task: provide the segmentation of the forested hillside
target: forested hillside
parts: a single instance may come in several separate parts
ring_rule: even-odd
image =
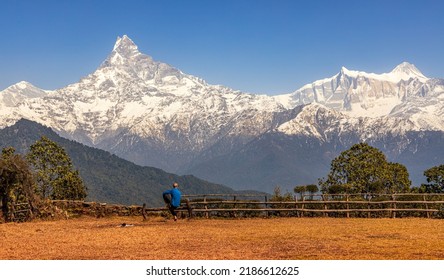
[[[71,158],[75,168],[79,170],[81,176],[88,188],[88,195],[86,200],[112,203],[131,204],[139,204],[146,203],[150,206],[157,206],[162,205],[162,191],[171,186],[172,182],[179,182],[182,193],[186,194],[207,193],[234,193],[235,191],[228,187],[208,182],[191,175],[179,176],[156,168],[139,166],[102,150],[89,147],[79,143],[62,138],[55,133],[49,128],[34,122],[22,119],[12,126],[0,130],[0,148],[12,146],[20,153],[26,153],[31,145],[41,137],[45,136],[62,146]]]

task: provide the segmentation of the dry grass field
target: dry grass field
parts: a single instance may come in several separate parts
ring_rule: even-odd
[[[430,219],[357,219],[335,218],[209,219],[180,220],[177,222],[160,218],[151,218],[145,221],[140,217],[117,217],[98,219],[86,217],[76,219],[53,221],[37,221],[26,223],[16,223],[0,224],[0,259],[12,259],[16,260],[31,259],[77,259],[119,260],[154,259],[171,260],[176,259],[225,260],[271,259],[275,260],[298,259],[314,260],[318,259],[351,260],[361,259],[388,260],[386,259],[412,260],[444,259],[444,220]],[[122,228],[123,223],[130,225]]]

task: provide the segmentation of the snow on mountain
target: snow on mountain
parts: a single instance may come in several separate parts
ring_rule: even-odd
[[[420,130],[439,131],[444,131],[444,93],[444,80],[436,80],[435,88],[441,88],[442,92],[436,92],[424,90],[424,96],[421,95],[412,97],[408,100],[394,107],[389,116],[395,118],[399,118],[408,119],[414,123]]]
[[[35,117],[33,110],[30,105],[31,101],[41,99],[51,93],[51,91],[43,90],[36,87],[30,83],[25,81],[22,81],[9,87],[0,92],[0,120],[1,118],[0,126],[3,127],[12,125],[19,119],[23,117],[27,117],[31,119]]]
[[[341,125],[341,122],[350,122],[350,118],[336,111],[319,104],[314,103],[303,107],[301,112],[294,118],[278,126],[276,130],[287,135],[296,135],[313,136],[319,139],[324,139],[328,137],[327,134],[329,129]]]
[[[123,129],[129,129],[129,132],[144,138],[152,138],[168,147],[178,147],[196,150],[204,149],[211,142],[218,141],[214,137],[223,130],[233,134],[239,133],[257,135],[268,129],[267,125],[271,120],[251,120],[255,113],[270,115],[276,111],[281,111],[285,109],[274,97],[247,94],[221,86],[207,84],[204,80],[184,73],[165,63],[154,61],[150,56],[140,53],[138,48],[130,38],[124,36],[118,38],[111,53],[95,72],[83,78],[79,82],[49,93],[38,99],[28,99],[14,111],[16,119],[25,116],[51,127],[63,135],[87,144],[96,145],[105,139],[111,137]],[[27,109],[23,107],[33,108],[34,115],[24,113]],[[171,141],[171,134],[180,137],[181,141]]]
[[[371,79],[388,81],[393,83],[397,83],[401,81],[408,81],[411,79],[417,79],[424,83],[429,79],[423,75],[420,70],[417,69],[414,65],[407,62],[403,62],[394,68],[391,72],[387,73],[380,74],[370,73],[359,71],[348,70],[347,68],[343,67],[341,69],[342,74],[350,77],[355,78],[361,77]]]
[[[355,71],[342,67],[339,73],[330,78],[319,80],[304,86],[293,93],[279,96],[279,100],[288,100],[288,104],[292,107],[303,104],[308,104],[314,102],[321,104],[354,117],[378,117],[390,115],[393,109],[399,105],[411,102],[416,103],[418,97],[423,97],[427,95],[442,95],[444,92],[444,88],[441,82],[436,83],[436,79],[430,79],[426,77],[413,65],[404,61],[389,73],[378,74]],[[439,126],[438,130],[443,130],[444,126]]]
[[[29,98],[39,98],[43,97],[49,93],[50,91],[43,90],[36,87],[30,83],[25,81],[22,81],[9,87],[2,91],[0,97],[2,101],[0,104],[4,105],[8,107],[12,107],[16,106],[20,103]]]
[[[294,118],[284,123],[277,127],[276,131],[289,135],[302,135],[315,137],[321,141],[328,142],[331,138],[352,132],[356,134],[363,142],[369,139],[381,137],[389,133],[393,136],[403,135],[408,131],[420,131],[423,129],[418,124],[408,119],[399,117],[383,117],[375,118],[365,117],[357,118],[349,116],[345,114],[329,108],[321,104],[313,103],[303,107],[302,111]]]
[[[389,74],[385,74],[391,77],[392,81],[397,82],[401,81],[402,80],[407,81],[411,79],[412,78],[417,79],[424,83],[430,78],[425,77],[420,70],[415,67],[414,65],[407,62],[403,62],[392,70]]]
[[[269,184],[277,180],[271,172],[269,160],[279,162],[280,157],[286,158],[287,163],[301,152],[310,158],[308,147],[324,144],[334,147],[345,147],[354,141],[367,141],[396,138],[396,153],[401,153],[402,149],[419,149],[420,144],[411,148],[412,139],[404,136],[411,132],[444,131],[444,80],[426,78],[414,65],[404,62],[388,73],[378,74],[349,70],[343,66],[335,76],[313,82],[290,94],[272,96],[248,94],[219,85],[210,85],[200,78],[190,75],[140,52],[132,40],[125,35],[118,38],[111,52],[97,69],[76,83],[54,91],[41,90],[26,82],[21,82],[0,92],[0,128],[11,125],[21,118],[26,118],[51,127],[62,136],[92,146],[104,149],[139,164],[155,166],[173,172],[200,172],[207,180],[229,178],[226,182],[233,182],[238,176],[236,172],[229,172],[231,166],[236,166],[235,160],[242,160],[253,165],[245,165],[242,170],[254,177],[256,167],[269,176],[260,184]],[[274,149],[270,155],[256,155],[268,145]],[[226,174],[219,170],[220,164],[225,164]],[[301,172],[311,175],[300,164]],[[283,147],[289,147],[292,153],[286,153]],[[305,145],[299,145],[293,141],[304,141]],[[240,178],[244,183],[252,178]],[[212,169],[206,175],[201,171]],[[295,173],[291,171],[277,174]]]
[[[439,121],[444,110],[443,103],[444,81],[426,78],[414,65],[405,62],[397,66],[389,73],[378,74],[355,71],[342,67],[338,74],[330,78],[319,80],[305,86],[291,94],[270,97],[243,93],[222,86],[210,85],[201,79],[184,73],[165,63],[154,61],[152,57],[141,53],[131,39],[125,35],[118,38],[111,52],[97,70],[76,83],[55,91],[47,91],[41,90],[25,82],[21,82],[2,91],[0,97],[4,122],[1,126],[10,125],[13,120],[25,117],[38,121],[53,128],[63,135],[94,146],[124,129],[143,138],[153,138],[158,142],[171,147],[178,145],[177,141],[171,141],[171,133],[183,139],[179,147],[192,146],[192,150],[201,150],[218,141],[221,136],[221,132],[230,135],[244,135],[257,136],[271,128],[273,114],[291,109],[301,104],[317,103],[345,114],[337,117],[376,117],[391,116],[410,120],[415,124],[414,129],[444,130],[444,125]],[[300,130],[301,133],[318,133],[315,131]]]

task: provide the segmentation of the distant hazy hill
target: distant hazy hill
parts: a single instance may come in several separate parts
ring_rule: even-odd
[[[139,204],[146,203],[150,206],[157,206],[162,205],[161,193],[175,181],[180,184],[182,193],[186,194],[209,193],[234,193],[235,191],[228,187],[207,182],[191,175],[181,176],[175,175],[156,168],[139,166],[109,153],[98,149],[89,147],[79,143],[62,138],[55,133],[49,128],[28,120],[22,119],[12,126],[0,130],[0,148],[11,146],[15,147],[18,153],[26,153],[31,145],[43,135],[63,146],[71,158],[76,169],[80,171],[81,176],[88,188],[88,195],[87,200],[113,203],[132,204]]]

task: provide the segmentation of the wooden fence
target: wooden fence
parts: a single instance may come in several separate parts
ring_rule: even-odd
[[[292,200],[272,199],[270,195],[256,194],[219,194],[183,195],[181,206],[177,210],[182,217],[270,217],[274,216],[315,217],[351,217],[374,218],[389,217],[393,218],[410,217],[444,218],[444,194],[372,194],[310,195],[297,195]],[[125,216],[142,216],[146,219],[148,215],[167,215],[168,211],[166,207],[158,207],[150,208],[145,205],[141,206],[134,205],[130,206],[93,202],[75,201],[62,201],[51,201],[56,210],[67,217],[71,215],[87,215],[101,217],[110,215]],[[24,208],[16,208],[13,216],[19,220],[26,220],[29,209],[23,204]]]
[[[10,221],[17,222],[23,222],[27,221],[31,219],[32,212],[31,211],[31,206],[27,203],[11,203],[11,211],[10,211],[8,220]]]
[[[178,211],[188,213],[188,216],[202,216],[207,217],[214,216],[229,217],[246,216],[268,216],[327,217],[363,217],[370,218],[389,217],[393,218],[400,217],[427,217],[444,218],[444,194],[418,194],[406,193],[404,194],[352,194],[330,195],[323,194],[295,196],[293,200],[280,201],[271,199],[268,195],[242,194],[216,194],[194,195],[184,195],[182,204]],[[165,208],[144,208],[144,212],[165,210]]]

